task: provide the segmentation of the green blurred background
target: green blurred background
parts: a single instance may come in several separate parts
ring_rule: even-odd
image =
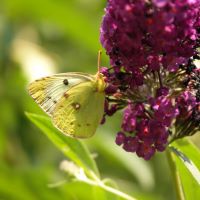
[[[37,78],[59,72],[64,72],[77,71],[91,73],[95,73],[97,69],[97,51],[102,48],[99,41],[99,29],[104,8],[106,4],[106,0],[6,0],[0,0],[0,120],[0,200],[52,200],[59,199],[72,200],[70,199],[79,200],[101,199],[97,192],[90,186],[79,182],[72,182],[69,177],[59,169],[60,162],[66,158],[53,145],[27,118],[24,113],[26,111],[37,113],[44,114],[28,95],[26,90],[27,84]],[[141,199],[155,199],[153,200],[175,199],[173,185],[166,158],[164,153],[158,153],[152,160],[147,162],[142,160],[131,154],[125,152],[115,144],[115,134],[120,128],[121,113],[120,113],[111,118],[107,119],[107,123],[99,128],[95,136],[85,141],[84,141],[95,156],[102,177],[106,177],[111,178],[117,182],[119,189]],[[103,52],[102,61],[102,65],[108,66],[110,61]],[[47,187],[50,184],[55,184],[63,181],[66,180],[66,183],[54,188]]]

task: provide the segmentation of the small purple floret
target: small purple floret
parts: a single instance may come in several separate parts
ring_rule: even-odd
[[[118,132],[116,138],[115,142],[116,142],[117,145],[121,145],[125,142],[126,138],[125,134],[122,132]]]

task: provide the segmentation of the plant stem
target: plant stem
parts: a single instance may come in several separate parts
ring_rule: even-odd
[[[95,180],[88,179],[88,178],[80,180],[83,181],[88,184],[93,185],[100,187],[105,190],[118,196],[124,199],[129,200],[136,200],[136,199],[132,197],[127,194],[120,191],[112,187],[105,185],[101,180],[96,177],[95,178],[94,176]]]
[[[168,163],[169,163],[169,166],[171,170],[172,176],[174,180],[175,188],[176,190],[177,200],[185,200],[185,198],[183,190],[181,183],[181,182],[178,170],[177,169],[174,161],[174,157],[173,157],[172,153],[169,148],[166,151]]]
[[[114,194],[127,200],[136,200],[136,199],[130,196],[129,195],[118,190],[109,186],[107,186],[104,184],[99,184],[99,186],[109,192]]]
[[[164,87],[163,86],[161,75],[159,70],[157,73],[158,73],[159,83],[160,83],[160,87]]]

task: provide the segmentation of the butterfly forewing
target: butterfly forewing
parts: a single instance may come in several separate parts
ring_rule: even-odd
[[[39,104],[41,108],[51,116],[57,104],[66,92],[75,86],[79,85],[80,83],[94,81],[95,77],[91,75],[83,73],[75,73],[71,72],[73,73],[65,73],[57,74],[52,76],[39,79],[29,84],[28,89],[29,93],[38,104]]]
[[[65,93],[56,106],[52,115],[53,122],[55,126],[59,129],[65,134],[73,137],[82,138],[86,138],[91,136],[95,133],[96,129],[100,122],[103,116],[105,95],[104,92],[99,92],[94,85],[94,81],[89,81],[87,82],[83,82],[73,87]]]

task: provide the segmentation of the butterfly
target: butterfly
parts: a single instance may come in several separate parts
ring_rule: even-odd
[[[35,101],[51,118],[54,126],[67,136],[78,138],[87,138],[92,136],[95,132],[103,116],[104,112],[105,90],[106,84],[103,76],[98,70],[97,74],[93,75],[85,73],[73,72],[56,74],[54,75],[36,80],[28,85],[28,91],[30,95]],[[98,64],[100,59],[100,54],[99,52]],[[98,68],[99,70],[99,63]]]

